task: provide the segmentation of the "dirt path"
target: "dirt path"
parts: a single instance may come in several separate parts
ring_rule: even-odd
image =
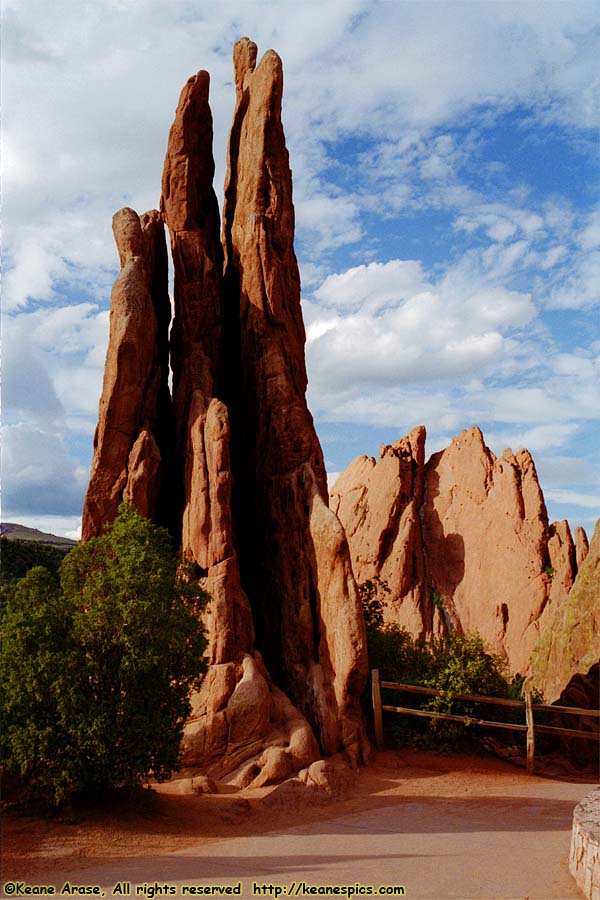
[[[380,755],[375,765],[361,772],[354,797],[318,808],[271,806],[263,791],[196,797],[157,794],[143,808],[96,811],[74,826],[6,816],[2,881],[19,878],[31,884],[56,886],[58,895],[66,881],[79,885],[100,885],[106,897],[130,896],[114,890],[118,882],[131,882],[131,897],[182,896],[182,886],[241,885],[242,896],[252,897],[253,883],[267,886],[267,896],[276,896],[276,885],[297,896],[324,896],[324,886],[404,886],[408,898],[476,900],[580,900],[581,896],[568,872],[567,861],[573,806],[592,788],[590,784],[533,778],[497,760],[460,755],[441,756],[408,753]],[[303,882],[322,890],[313,894],[299,885]]]

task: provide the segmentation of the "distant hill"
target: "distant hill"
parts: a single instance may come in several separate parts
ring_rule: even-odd
[[[6,605],[18,580],[24,577],[29,570],[36,566],[43,566],[57,578],[60,564],[65,556],[78,542],[12,523],[2,523],[0,539],[0,616]]]
[[[62,559],[78,542],[70,539],[43,532],[34,528],[30,528],[14,523],[0,523],[0,614],[4,608],[17,581],[35,566],[43,566],[56,576]]]
[[[30,528],[16,523],[0,523],[0,536],[13,541],[26,541],[56,547],[63,549],[70,549],[75,546],[78,542],[68,538],[46,533],[34,528]]]

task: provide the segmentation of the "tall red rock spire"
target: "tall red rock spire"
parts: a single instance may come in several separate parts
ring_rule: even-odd
[[[366,746],[358,700],[367,673],[364,628],[343,530],[327,507],[324,463],[305,398],[304,331],[300,307],[300,285],[293,245],[294,218],[289,164],[281,120],[282,71],[279,57],[270,50],[255,72],[256,46],[244,38],[234,49],[237,103],[230,140],[224,221],[225,278],[216,199],[213,191],[212,118],[208,102],[209,78],[204,71],[189,79],[181,95],[170,133],[163,174],[161,209],[170,232],[174,271],[175,315],[171,339],[179,516],[182,550],[195,564],[212,599],[208,615],[211,667],[195,703],[185,739],[185,761],[222,774],[243,767],[236,777],[245,780],[244,765],[259,778],[296,771],[319,755],[312,728],[324,753],[346,750],[356,762],[365,756]]]
[[[170,233],[174,272],[174,319],[171,334],[171,356],[176,432],[184,467],[189,412],[192,394],[199,389],[205,397],[218,396],[218,374],[222,361],[222,251],[220,241],[220,218],[213,182],[215,168],[212,149],[213,135],[212,116],[209,104],[209,74],[201,70],[189,79],[181,94],[174,121],[170,131],[162,179],[161,211]]]
[[[124,497],[131,498],[141,513],[161,522],[168,520],[168,512],[164,509],[162,488],[165,460],[169,458],[170,404],[167,380],[168,372],[167,334],[170,317],[165,239],[160,215],[155,211],[144,214],[141,219],[132,209],[124,208],[113,217],[113,230],[122,267],[111,294],[110,333],[90,480],[84,504],[82,523],[82,539],[86,540],[99,534],[104,526],[115,518],[119,504]]]
[[[293,245],[294,223],[291,173],[281,118],[283,79],[281,60],[274,51],[267,51],[255,69],[256,46],[245,37],[235,45],[234,56],[237,101],[229,144],[223,231],[227,301],[239,317],[238,347],[229,346],[229,353],[240,353],[239,381],[233,386],[231,410],[234,423],[234,512],[239,533],[241,578],[253,611],[257,643],[274,678],[314,727],[323,751],[331,753],[346,747],[358,759],[364,755],[364,742],[358,700],[367,672],[364,625],[343,528],[327,506],[326,474],[321,450],[306,401],[305,335],[300,304],[300,279]]]

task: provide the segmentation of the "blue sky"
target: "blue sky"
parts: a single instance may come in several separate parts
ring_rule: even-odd
[[[216,191],[221,198],[227,135],[234,106],[230,46],[244,34],[283,57],[285,76],[284,118],[294,177],[298,256],[302,275],[310,402],[330,473],[341,471],[357,453],[377,454],[380,443],[397,439],[419,423],[427,427],[429,453],[438,450],[463,428],[477,423],[494,452],[526,446],[534,456],[551,517],[592,528],[600,512],[600,187],[599,118],[600,3],[593,2],[378,2],[355,0],[202,3],[198,0],[97,0],[93,3],[5,0],[3,14],[3,518],[62,533],[76,533],[88,475],[108,330],[108,303],[118,261],[111,234],[111,215],[126,204],[141,212],[158,205],[162,164],[178,95],[188,76],[203,67],[211,73],[211,102],[215,121]]]

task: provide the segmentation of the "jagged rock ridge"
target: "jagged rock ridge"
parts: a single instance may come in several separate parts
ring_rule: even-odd
[[[300,306],[300,283],[293,245],[294,223],[291,174],[281,119],[282,67],[278,55],[269,50],[256,67],[257,47],[245,37],[234,48],[236,104],[229,145],[222,244],[219,237],[218,207],[212,186],[214,167],[208,73],[200,72],[185,85],[170,133],[162,184],[161,214],[169,229],[174,271],[174,319],[169,348],[173,383],[173,405],[165,413],[148,388],[163,371],[168,320],[162,313],[152,318],[155,252],[144,258],[137,246],[121,253],[124,268],[113,290],[111,334],[92,476],[84,511],[85,539],[113,520],[120,497],[129,496],[142,512],[159,521],[162,508],[155,494],[169,495],[166,517],[213,598],[208,615],[211,667],[195,703],[185,738],[185,761],[245,784],[278,780],[310,764],[321,753],[344,751],[354,764],[364,759],[368,750],[358,700],[368,673],[364,627],[344,531],[328,506],[324,462],[306,401],[305,338]],[[124,349],[138,344],[140,357],[131,362]],[[139,269],[135,282],[122,275],[128,265]],[[136,215],[129,209],[116,215],[129,220]],[[168,436],[162,447],[154,433]]]
[[[477,630],[494,650],[505,655],[513,672],[528,672],[531,653],[550,614],[568,594],[577,571],[575,547],[567,521],[550,525],[532,457],[526,450],[506,450],[499,459],[487,447],[478,427],[460,433],[445,450],[436,453],[425,463],[425,429],[420,427],[396,443],[382,447],[378,461],[364,456],[356,459],[339,477],[331,489],[330,503],[347,531],[355,576],[359,582],[378,575],[387,581],[391,591],[387,619],[401,623],[415,636],[426,637],[453,629],[461,631]],[[585,532],[578,534],[579,557],[585,558]]]

